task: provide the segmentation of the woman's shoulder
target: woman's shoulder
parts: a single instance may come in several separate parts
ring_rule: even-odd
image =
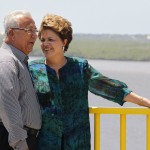
[[[44,64],[45,60],[44,58],[39,58],[41,59],[34,60],[29,62],[29,69],[32,70],[39,70],[41,68],[45,68],[45,62]]]
[[[43,65],[45,60],[44,58],[39,58],[41,59],[37,59],[29,62],[29,66],[39,65]]]

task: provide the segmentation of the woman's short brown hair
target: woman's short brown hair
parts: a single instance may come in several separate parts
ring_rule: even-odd
[[[72,41],[73,35],[72,35],[73,33],[71,22],[70,22],[66,19],[60,16],[53,14],[48,14],[45,16],[44,17],[41,24],[38,35],[38,36],[40,40],[41,34],[41,32],[46,29],[49,29],[55,32],[62,40],[67,39],[67,45],[66,43],[64,51],[67,51],[68,48],[71,41]]]

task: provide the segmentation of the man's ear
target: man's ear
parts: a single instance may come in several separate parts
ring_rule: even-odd
[[[11,38],[11,39],[13,42],[15,38],[15,34],[13,29],[9,29],[7,33],[7,36]]]

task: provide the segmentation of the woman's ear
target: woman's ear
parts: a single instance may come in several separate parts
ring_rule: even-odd
[[[63,43],[65,44],[62,46],[66,46],[66,45],[68,41],[67,39],[64,39]]]

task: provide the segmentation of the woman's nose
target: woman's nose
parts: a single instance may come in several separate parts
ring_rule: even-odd
[[[46,40],[46,41],[43,42],[44,45],[50,45],[50,42]]]

